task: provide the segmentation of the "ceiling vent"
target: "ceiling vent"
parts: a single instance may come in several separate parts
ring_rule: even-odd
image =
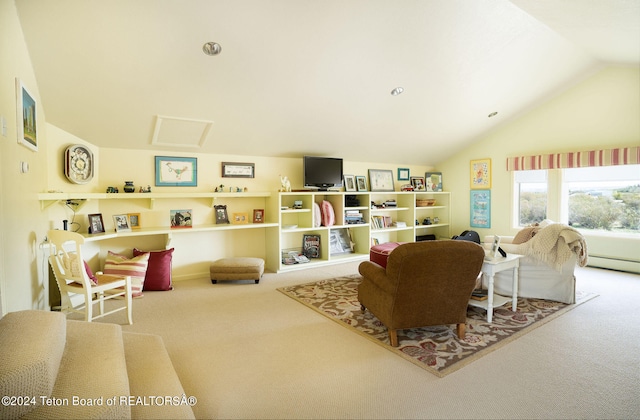
[[[155,127],[151,144],[158,146],[167,146],[183,148],[201,148],[204,144],[213,126],[213,121],[191,119],[175,117],[162,116],[158,115],[156,121]]]

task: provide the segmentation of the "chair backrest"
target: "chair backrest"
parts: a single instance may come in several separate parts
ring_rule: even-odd
[[[51,230],[47,233],[51,251],[49,259],[62,295],[67,292],[66,287],[68,283],[75,283],[89,289],[93,285],[85,270],[81,247],[84,242],[84,237],[78,233],[61,230]]]
[[[401,324],[411,324],[425,318],[434,319],[442,318],[446,324],[451,317],[452,311],[465,313],[468,300],[481,270],[484,258],[484,250],[480,245],[466,241],[442,240],[444,241],[428,241],[404,244],[398,247],[390,254],[386,270],[387,278],[392,284],[395,291],[393,315]]]

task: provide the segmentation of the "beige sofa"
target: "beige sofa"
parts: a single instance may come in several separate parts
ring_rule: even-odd
[[[575,303],[576,295],[576,279],[574,273],[576,265],[584,266],[587,262],[586,242],[580,233],[568,226],[549,221],[545,221],[535,228],[524,229],[515,236],[500,236],[500,247],[508,254],[519,254],[524,256],[520,259],[518,282],[518,296],[523,297],[545,299],[568,303]],[[513,278],[512,269],[497,273],[494,277],[494,291],[499,295],[512,296],[512,282]],[[488,249],[493,245],[494,236],[485,236],[483,246]]]
[[[66,320],[64,313],[28,310],[6,314],[0,321],[0,395],[3,399],[0,405],[0,419],[31,418],[47,419],[52,418],[74,419],[153,418],[195,418],[188,397],[185,393],[160,336],[123,332],[120,325],[114,324]]]

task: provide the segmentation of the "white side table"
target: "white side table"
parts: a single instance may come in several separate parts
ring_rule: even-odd
[[[494,274],[509,269],[513,269],[512,298],[512,310],[516,312],[517,308],[518,277],[519,259],[523,256],[516,254],[508,254],[507,257],[498,257],[492,260],[486,259],[482,266],[482,275],[488,277],[488,299],[481,301],[470,299],[469,305],[486,309],[487,311],[487,322],[491,323],[493,315],[493,308],[501,306],[509,302],[510,298],[499,295],[494,295]]]

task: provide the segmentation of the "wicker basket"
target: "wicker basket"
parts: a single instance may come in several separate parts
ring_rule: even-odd
[[[416,199],[416,206],[419,207],[426,207],[435,205],[436,201],[435,199]]]

